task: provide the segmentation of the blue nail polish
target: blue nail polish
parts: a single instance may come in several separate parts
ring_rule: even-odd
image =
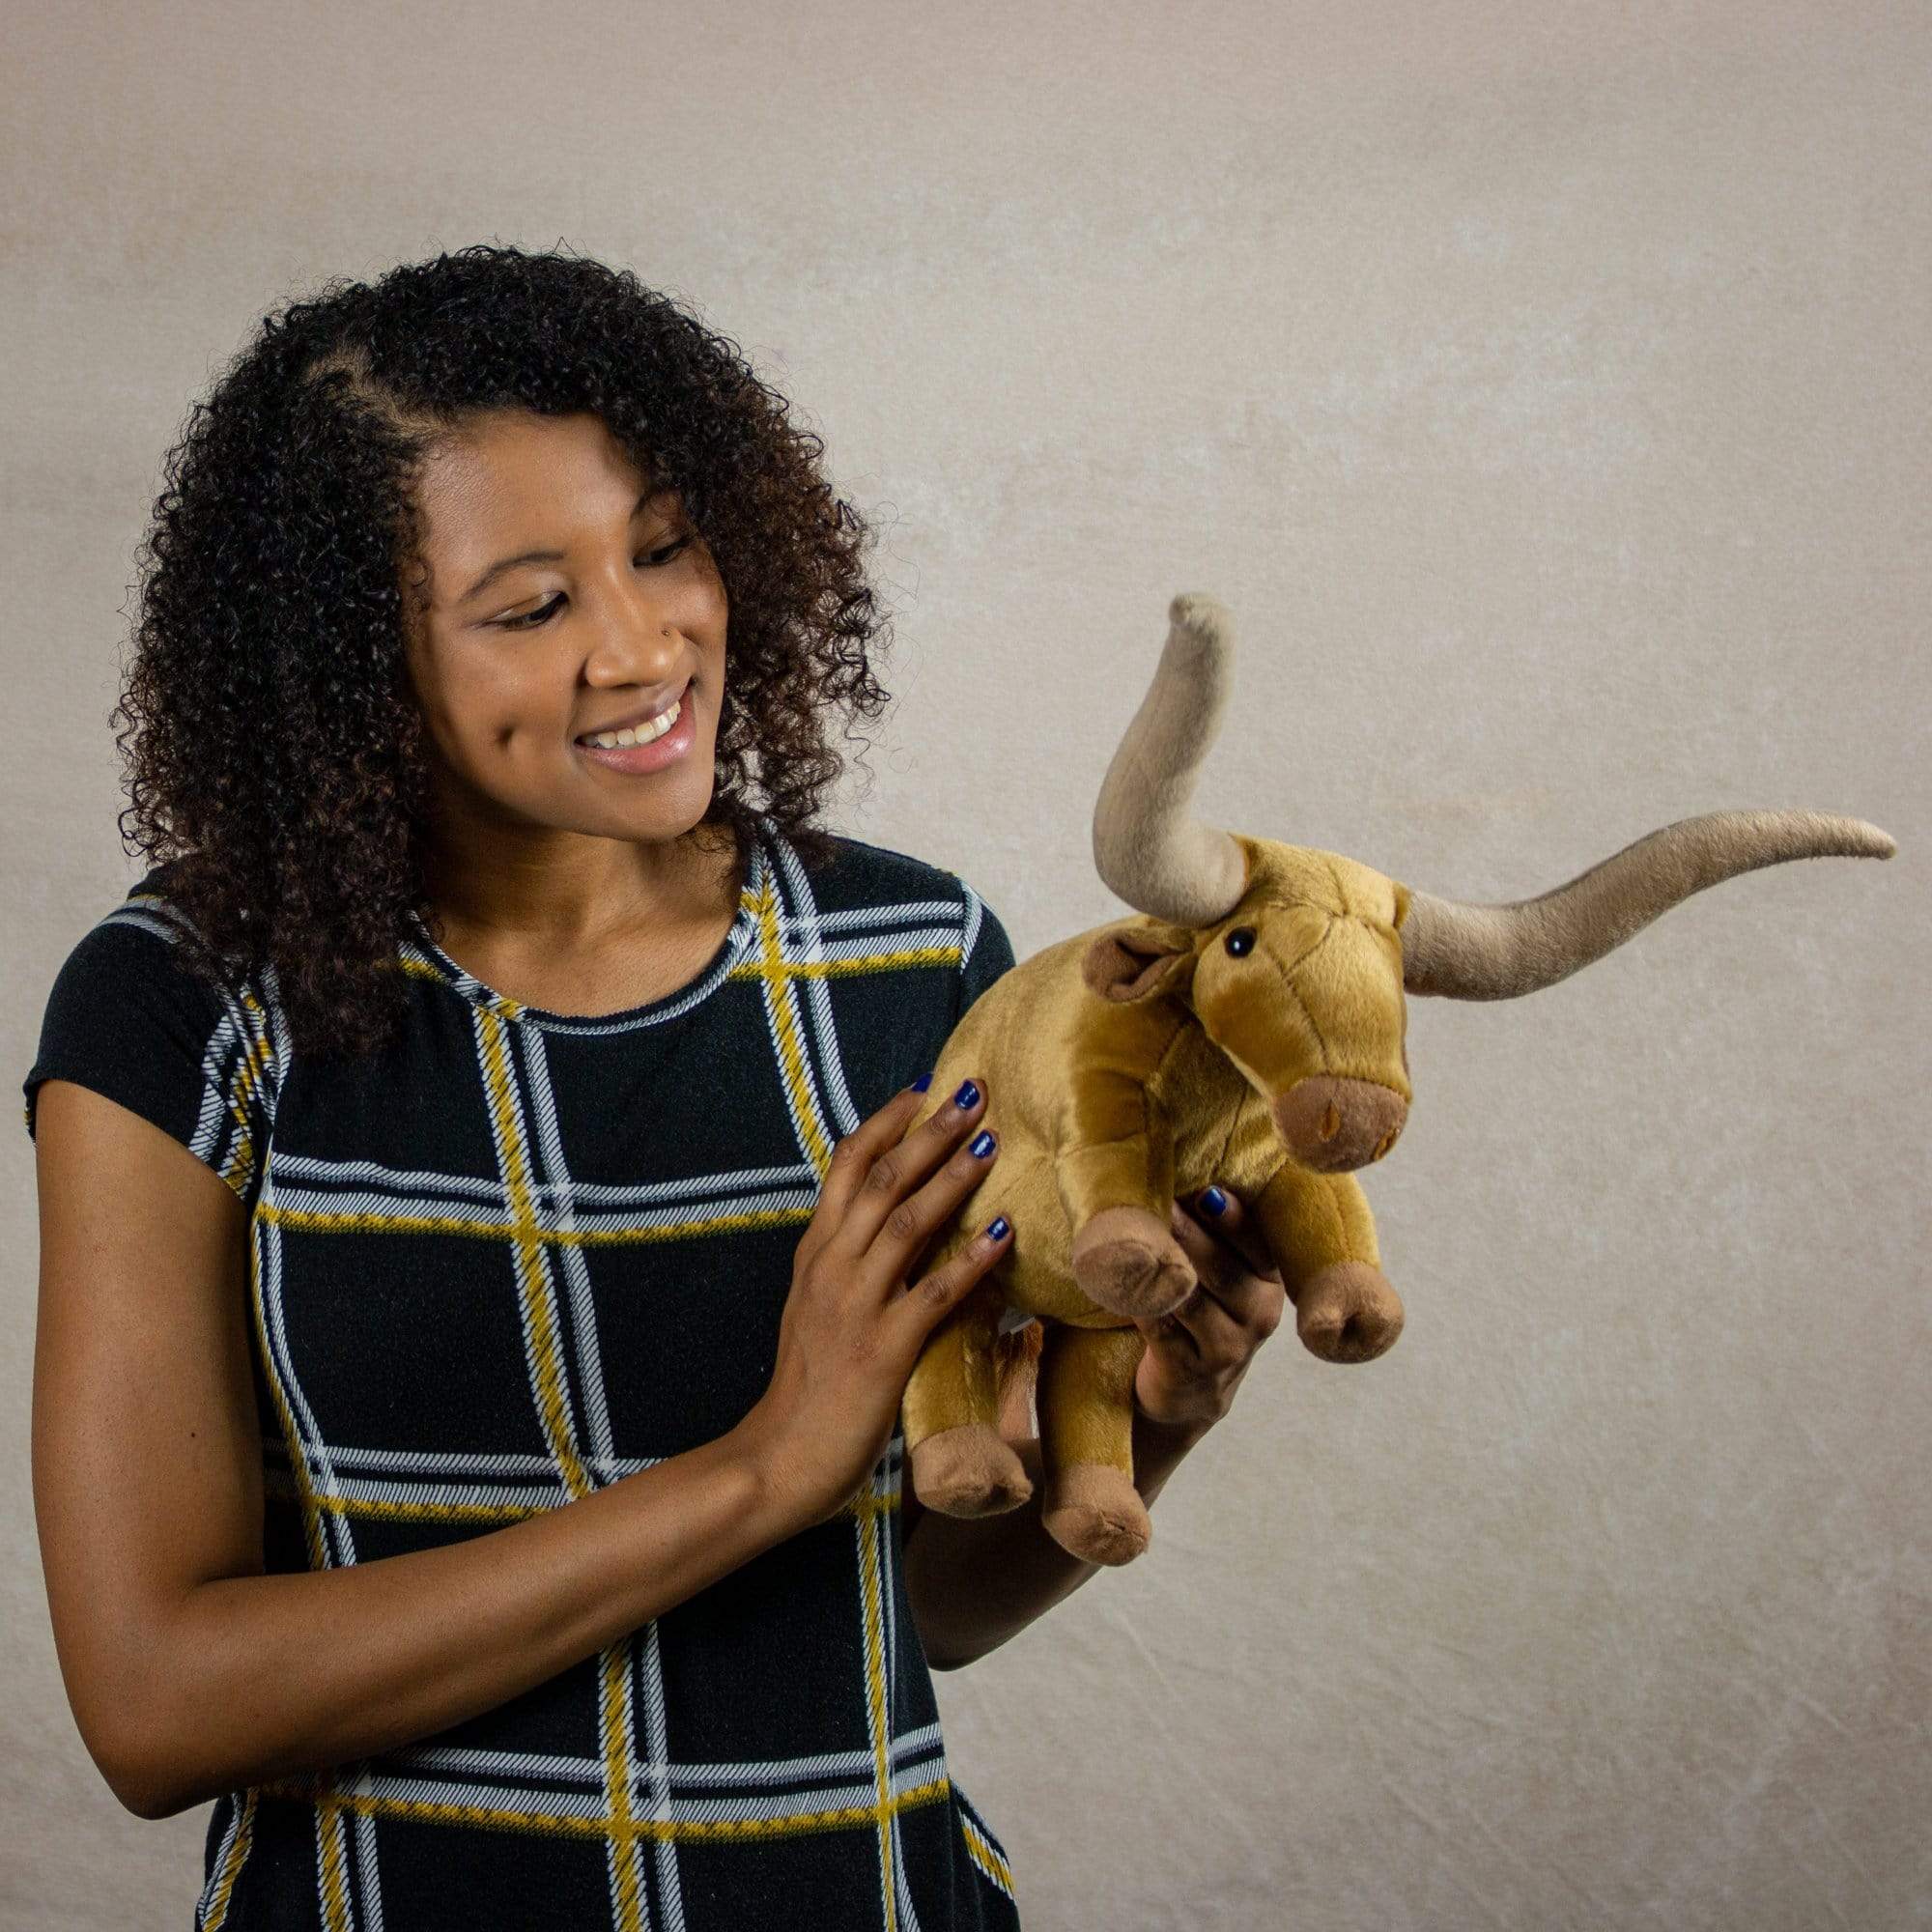
[[[953,1097],[956,1105],[962,1109],[970,1109],[979,1097],[979,1089],[974,1081],[968,1079],[960,1087]]]
[[[969,1151],[979,1157],[983,1157],[990,1153],[995,1144],[995,1138],[989,1131],[981,1130],[969,1145]]]
[[[985,1230],[989,1237],[996,1241],[1003,1239],[1009,1229],[1009,1224],[1005,1216],[999,1216]]]
[[[933,1074],[929,1071],[911,1083],[913,1091],[923,1093],[928,1090]]]
[[[1218,1215],[1225,1211],[1228,1199],[1217,1185],[1210,1184],[1200,1197],[1200,1203],[1210,1214]]]

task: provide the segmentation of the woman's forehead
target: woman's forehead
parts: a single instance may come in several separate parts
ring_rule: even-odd
[[[523,411],[497,411],[474,419],[440,439],[425,453],[417,471],[417,489],[430,518],[451,521],[527,511],[560,499],[572,501],[606,495],[628,505],[651,480],[640,471],[626,447],[598,416],[585,414],[547,417]],[[668,497],[676,493],[665,484],[658,494]]]
[[[438,600],[460,598],[463,588],[498,559],[530,552],[563,552],[580,539],[628,525],[646,508],[675,515],[681,497],[675,486],[647,479],[599,419],[571,417],[494,422],[453,438],[427,455],[417,474],[416,495],[422,515],[424,558],[431,564]]]

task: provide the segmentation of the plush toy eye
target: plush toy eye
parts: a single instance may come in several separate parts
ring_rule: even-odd
[[[1226,950],[1232,956],[1242,956],[1249,952],[1255,944],[1256,934],[1253,927],[1239,927],[1232,930],[1226,935],[1225,944]]]

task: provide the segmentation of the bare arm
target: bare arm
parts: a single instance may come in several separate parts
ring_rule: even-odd
[[[746,1439],[733,1433],[557,1509],[449,1547],[302,1575],[263,1574],[261,1442],[249,1361],[246,1222],[241,1202],[209,1169],[154,1124],[81,1086],[51,1078],[38,1091],[37,1135],[42,1247],[32,1432],[36,1513],[59,1663],[82,1739],[116,1797],[137,1816],[167,1817],[230,1789],[378,1753],[499,1705],[595,1653],[805,1526],[810,1515],[779,1495]]]

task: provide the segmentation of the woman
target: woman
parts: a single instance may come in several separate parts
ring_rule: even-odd
[[[154,867],[74,948],[54,985],[25,1094],[41,1172],[43,1270],[34,1426],[36,1499],[55,1637],[78,1728],[116,1796],[149,1819],[213,1800],[196,1926],[1010,1926],[1018,1923],[1004,1848],[949,1774],[928,1672],[983,1655],[1087,1577],[1027,1510],[977,1522],[922,1514],[902,1487],[897,1405],[923,1339],[1013,1238],[1000,1221],[954,1272],[918,1274],[925,1242],[998,1157],[979,1084],[910,1137],[923,1079],[964,1009],[1014,958],[1002,923],[956,874],[811,824],[842,763],[829,743],[834,709],[881,707],[866,651],[881,627],[858,562],[866,529],[819,474],[819,445],[723,340],[626,274],[580,258],[476,246],[276,312],[191,417],[156,507],[128,690],[135,832]],[[1134,1448],[1146,1496],[1218,1415],[1283,1306],[1279,1280],[1227,1208],[1222,1241],[1177,1214],[1209,1294],[1150,1333]],[[987,747],[963,735],[961,791]]]

